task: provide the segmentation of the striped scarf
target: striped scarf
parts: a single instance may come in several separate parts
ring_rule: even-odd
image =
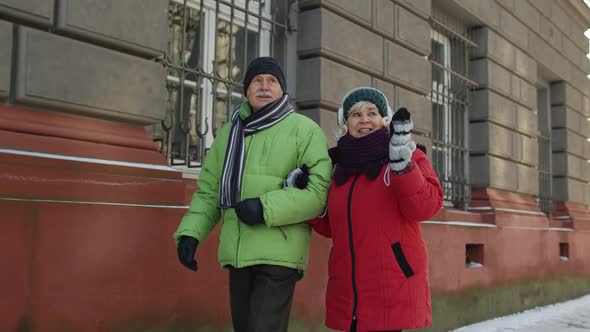
[[[235,110],[232,116],[232,124],[223,167],[222,172],[221,183],[220,204],[222,208],[232,208],[239,202],[244,164],[244,141],[245,137],[270,127],[279,122],[294,111],[288,100],[288,95],[284,94],[281,98],[266,105],[257,111],[252,113],[249,117],[244,120],[240,119],[240,106]]]

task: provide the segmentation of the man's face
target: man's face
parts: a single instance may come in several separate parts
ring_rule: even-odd
[[[254,77],[249,86],[246,93],[247,99],[255,112],[264,106],[282,97],[283,95],[283,91],[279,82],[273,75],[267,74],[261,74]]]

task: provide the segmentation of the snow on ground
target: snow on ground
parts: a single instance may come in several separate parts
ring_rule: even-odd
[[[454,330],[454,332],[501,332],[514,331],[541,332],[590,331],[590,294],[574,300],[572,300],[542,307],[538,307],[516,314],[501,317],[467,326]]]

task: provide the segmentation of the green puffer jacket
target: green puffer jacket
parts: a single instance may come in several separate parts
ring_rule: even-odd
[[[276,125],[245,137],[245,159],[241,193],[241,199],[260,197],[264,212],[265,225],[250,226],[238,220],[234,209],[221,209],[219,203],[220,181],[231,126],[230,122],[220,129],[205,159],[198,182],[199,188],[194,194],[188,211],[182,220],[173,237],[177,240],[184,235],[191,236],[203,241],[221,218],[221,227],[218,260],[222,267],[228,266],[241,267],[259,264],[269,264],[289,267],[304,271],[307,266],[311,233],[310,227],[305,221],[321,214],[325,207],[332,169],[332,164],[327,152],[328,148],[327,141],[320,127],[310,119],[300,114],[292,113]],[[309,183],[306,189],[283,188],[283,182],[289,172],[305,163],[310,167]],[[240,110],[240,115],[243,120],[251,114],[249,103],[244,103]]]

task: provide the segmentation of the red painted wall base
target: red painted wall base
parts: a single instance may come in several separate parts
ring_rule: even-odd
[[[34,112],[0,106],[0,263],[0,331],[128,331],[139,327],[199,323],[205,325],[230,326],[227,274],[217,263],[217,229],[199,247],[196,256],[200,270],[195,274],[178,263],[172,235],[195,188],[195,181],[183,179],[180,173],[167,169],[167,162],[141,128],[50,113]],[[431,286],[434,294],[448,293],[476,286],[493,286],[504,282],[530,278],[539,279],[557,275],[590,275],[590,262],[584,257],[590,250],[590,211],[587,206],[565,202],[558,206],[560,219],[550,220],[540,213],[531,197],[494,190],[484,189],[474,192],[473,208],[467,212],[444,208],[432,221],[422,224],[429,252]],[[297,286],[292,318],[313,327],[322,325],[330,241],[313,235],[310,265],[305,277]],[[465,262],[467,244],[483,245],[483,268],[467,268]],[[568,261],[560,260],[560,244],[568,243]]]

